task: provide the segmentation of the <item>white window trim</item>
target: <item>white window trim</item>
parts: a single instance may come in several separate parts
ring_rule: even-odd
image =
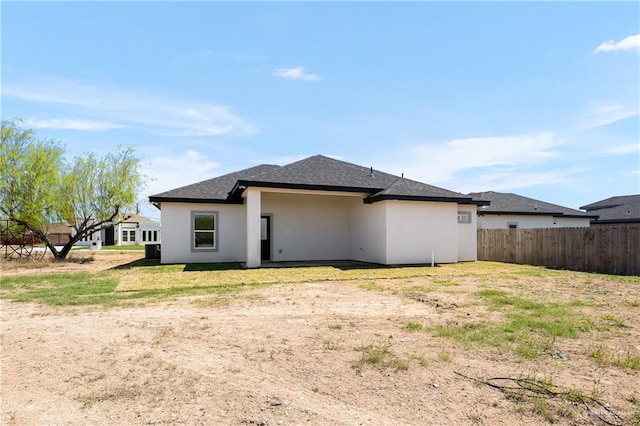
[[[191,211],[191,221],[190,225],[191,237],[191,252],[217,252],[219,247],[218,242],[218,230],[219,226],[218,215],[218,211]],[[214,226],[213,235],[214,247],[195,247],[195,215],[214,215]]]
[[[470,211],[458,211],[457,215],[457,222],[460,223],[465,223],[469,224],[472,223],[472,216]],[[461,216],[466,216],[466,218],[461,218]]]

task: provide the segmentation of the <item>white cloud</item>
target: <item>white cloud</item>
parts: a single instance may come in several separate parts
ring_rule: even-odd
[[[99,121],[76,119],[49,119],[39,120],[29,119],[24,122],[27,127],[38,129],[62,129],[71,130],[94,131],[102,131],[125,127],[123,126],[103,121]]]
[[[434,184],[444,184],[452,182],[457,174],[480,169],[489,170],[496,167],[521,167],[545,161],[558,155],[555,148],[564,142],[555,133],[545,132],[541,133],[507,136],[469,138],[452,140],[444,143],[422,145],[413,148],[402,161],[402,165],[396,165],[393,169],[397,173],[403,172],[407,178]]]
[[[201,153],[194,150],[188,150],[179,155],[171,156],[159,156],[153,157],[143,163],[143,172],[149,179],[147,186],[144,191],[146,196],[151,195],[194,183],[214,177],[219,175],[218,170],[222,165],[217,162],[209,159]]]
[[[118,126],[139,127],[148,127],[151,132],[158,134],[188,136],[237,135],[250,135],[258,132],[255,126],[245,119],[237,115],[228,107],[204,102],[176,99],[130,88],[107,84],[96,84],[80,81],[61,79],[42,79],[19,84],[6,83],[3,88],[3,95],[35,102],[55,104],[65,108],[70,113],[91,117],[91,121],[99,121],[113,123]]]
[[[612,40],[607,41],[598,46],[593,52],[594,55],[603,52],[611,52],[626,51],[638,53],[640,54],[640,34],[638,34],[629,36],[618,42],[615,42]]]
[[[619,103],[608,104],[604,104],[592,107],[590,110],[582,120],[582,125],[581,127],[589,129],[608,125],[622,120],[640,115],[640,109],[638,105],[627,105]]]
[[[322,79],[319,75],[306,73],[303,67],[300,66],[292,68],[278,68],[274,70],[272,75],[276,77],[298,80],[309,81],[318,81]]]
[[[633,144],[628,144],[608,147],[600,151],[601,154],[610,155],[619,155],[636,154],[640,153],[640,143]]]
[[[569,170],[565,169],[559,170],[538,171],[532,170],[523,170],[520,168],[508,168],[497,170],[489,169],[485,171],[481,170],[477,170],[470,176],[458,177],[447,182],[447,187],[463,193],[489,191],[487,190],[500,191],[513,191],[522,188],[544,185],[557,185],[568,182],[575,173],[579,172],[579,170]]]

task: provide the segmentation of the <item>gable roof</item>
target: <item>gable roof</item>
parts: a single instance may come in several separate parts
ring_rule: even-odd
[[[229,193],[235,184],[240,179],[249,179],[281,166],[263,164],[199,182],[174,189],[150,196],[149,198],[152,203],[163,202],[228,202]]]
[[[616,196],[601,200],[578,208],[588,211],[596,210],[604,208],[610,208],[619,206],[630,203],[640,202],[640,194],[633,194],[635,195]]]
[[[365,198],[366,203],[390,199],[426,201],[448,201],[466,204],[478,204],[471,197],[441,188],[414,181],[369,168],[319,155],[315,155],[284,166],[264,165],[258,166],[158,194],[150,197],[151,202],[183,201],[198,202],[243,203],[242,192],[248,187],[261,187],[366,193],[371,195]]]
[[[612,197],[580,207],[582,209],[587,210],[587,213],[597,213],[599,217],[597,220],[592,221],[592,224],[636,223],[640,223],[640,194],[635,195],[617,196]]]
[[[146,217],[136,214],[131,214],[124,216],[124,218],[119,222],[122,223],[154,223],[154,221]]]
[[[567,217],[596,218],[598,215],[593,215],[577,210],[538,200],[511,193],[503,193],[491,191],[486,192],[470,193],[467,196],[471,196],[475,199],[490,201],[490,205],[481,207],[478,211],[478,214],[509,214],[532,215],[550,215],[556,217],[562,216]]]

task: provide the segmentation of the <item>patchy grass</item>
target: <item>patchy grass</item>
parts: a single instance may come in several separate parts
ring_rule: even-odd
[[[576,338],[583,332],[591,329],[594,325],[587,317],[575,311],[573,303],[540,302],[512,294],[504,290],[488,289],[481,290],[478,294],[490,310],[500,312],[505,321],[485,321],[445,324],[439,324],[429,328],[436,336],[452,338],[461,343],[468,344],[472,343],[496,347],[507,347],[524,358],[535,358],[550,351],[556,338]]]
[[[356,350],[361,352],[361,357],[353,363],[353,367],[360,372],[365,366],[372,366],[381,370],[391,369],[397,371],[403,371],[409,369],[409,361],[407,360],[401,359],[390,350],[391,344],[387,342],[381,343],[371,343],[355,348]]]
[[[402,327],[406,330],[409,331],[419,331],[423,329],[424,327],[421,323],[415,322],[410,322],[412,321],[408,322]]]
[[[484,262],[428,267],[388,267],[366,264],[343,267],[321,266],[247,270],[236,264],[160,265],[156,260],[141,260],[102,272],[62,272],[33,275],[6,275],[0,281],[0,298],[18,302],[30,302],[58,306],[105,306],[136,305],[187,296],[189,306],[202,309],[200,320],[189,324],[189,329],[207,331],[200,335],[210,339],[218,324],[209,318],[226,316],[229,312],[248,312],[252,308],[271,310],[302,304],[298,297],[314,297],[308,307],[295,313],[309,323],[303,327],[314,332],[314,345],[304,344],[330,363],[341,363],[347,370],[354,369],[366,376],[379,376],[394,384],[415,375],[429,377],[428,368],[441,373],[473,365],[469,360],[489,357],[498,374],[523,371],[523,378],[554,392],[554,398],[535,395],[528,388],[505,393],[508,399],[525,415],[535,414],[539,421],[582,424],[583,401],[593,398],[611,398],[612,391],[605,386],[603,394],[595,385],[591,392],[570,389],[562,392],[552,383],[535,377],[536,372],[545,371],[553,378],[558,371],[596,371],[613,384],[617,377],[631,376],[640,371],[640,354],[631,342],[637,341],[640,300],[640,277],[617,277]],[[276,331],[269,329],[269,333],[249,350],[251,357],[282,365],[297,348],[285,344]],[[131,397],[123,386],[112,385],[113,373],[87,375],[87,382],[101,384],[102,388],[79,397],[78,401],[87,406],[103,401],[115,401]],[[160,328],[145,344],[150,347],[131,359],[139,364],[154,365],[159,362],[155,350],[171,346],[186,328],[173,326]],[[626,413],[630,425],[640,418],[640,403],[633,399],[631,408],[619,397],[612,402]],[[337,281],[316,286],[332,290],[331,299],[319,298],[315,285],[305,286],[303,282]],[[484,412],[471,409],[467,415],[468,422],[480,424],[486,422]],[[247,373],[249,365],[223,367],[228,371]],[[333,312],[333,302],[350,306],[338,316]],[[582,389],[589,389],[584,380],[586,373],[575,376]],[[133,398],[146,383],[135,382]],[[324,385],[311,383],[313,392],[320,392]],[[382,338],[396,332],[402,335],[400,339]],[[366,306],[366,315],[360,315],[361,306]],[[324,322],[314,321],[320,316],[327,318]],[[127,345],[134,340],[126,334]],[[401,374],[411,367],[412,374]],[[448,339],[433,339],[430,334]],[[281,282],[289,285],[275,288]]]
[[[603,345],[598,345],[589,352],[589,356],[596,361],[599,365],[608,366],[613,366],[625,369],[640,371],[640,352],[635,348],[630,346],[625,349],[620,350],[612,348],[608,348]]]

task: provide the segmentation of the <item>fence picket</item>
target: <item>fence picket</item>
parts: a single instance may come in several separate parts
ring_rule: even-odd
[[[627,225],[595,226],[588,228],[507,229],[478,229],[478,259],[511,263],[539,265],[553,268],[623,275],[640,275],[640,224],[625,224]]]

